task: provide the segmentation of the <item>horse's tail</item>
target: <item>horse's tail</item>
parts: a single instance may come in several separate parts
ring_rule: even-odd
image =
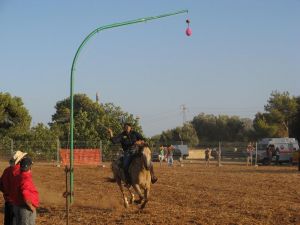
[[[117,182],[117,178],[118,180],[120,176],[119,172],[119,168],[118,163],[117,161],[113,161],[111,164],[111,169],[113,174],[113,178],[109,178],[111,179],[110,182]]]

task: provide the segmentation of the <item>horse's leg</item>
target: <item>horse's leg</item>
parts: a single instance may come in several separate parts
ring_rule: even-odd
[[[117,184],[118,184],[121,191],[124,203],[124,207],[127,208],[129,204],[128,205],[128,201],[125,195],[123,186],[121,182],[121,180],[119,177],[117,180]]]
[[[142,200],[143,200],[143,196],[140,188],[138,184],[134,184],[133,187],[135,191],[136,191],[139,196],[139,200],[138,200],[133,201],[137,204],[141,204]]]
[[[134,195],[132,191],[131,192],[130,187],[127,187],[128,192],[129,192],[131,197],[129,201],[129,202],[131,205],[134,201]]]
[[[144,192],[144,201],[142,205],[141,204],[141,209],[145,209],[144,208],[149,200],[150,187],[149,187],[145,189]]]

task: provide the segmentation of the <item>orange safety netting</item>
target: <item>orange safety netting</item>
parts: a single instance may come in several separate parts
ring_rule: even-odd
[[[101,150],[99,149],[74,149],[74,162],[73,160],[74,165],[100,165],[101,161],[102,163]],[[70,149],[62,149],[60,150],[60,154],[61,160],[63,165],[69,165],[70,163]]]

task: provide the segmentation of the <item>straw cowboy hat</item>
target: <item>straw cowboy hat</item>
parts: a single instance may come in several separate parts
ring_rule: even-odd
[[[25,156],[28,154],[21,151],[18,150],[18,152],[17,150],[13,156],[13,159],[15,163],[15,165],[19,163],[17,162],[21,162],[19,161],[22,160],[24,157]]]

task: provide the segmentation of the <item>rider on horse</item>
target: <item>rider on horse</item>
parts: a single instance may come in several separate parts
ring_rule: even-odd
[[[137,149],[137,145],[141,144],[145,141],[144,140],[143,136],[139,133],[133,130],[132,129],[132,125],[129,123],[125,123],[123,128],[123,132],[116,136],[113,136],[113,132],[110,128],[108,129],[110,136],[111,141],[115,144],[120,143],[124,152],[123,160],[124,172],[127,185],[131,183],[129,173],[129,167],[132,160]],[[158,179],[154,174],[153,166],[151,162],[150,170],[151,176],[151,183],[155,183]]]

